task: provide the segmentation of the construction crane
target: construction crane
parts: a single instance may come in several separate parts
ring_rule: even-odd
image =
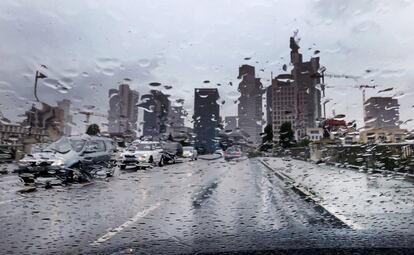
[[[376,89],[375,88],[378,86],[376,85],[358,85],[360,90],[361,89],[362,89],[363,103],[364,105],[366,100],[365,95],[365,89],[370,88]]]
[[[326,68],[325,67],[321,67],[319,71],[319,72],[316,73],[311,75],[312,78],[320,78],[321,80],[321,86],[322,96],[325,97],[325,88],[326,86],[325,81],[325,77],[330,78],[335,78],[352,79],[356,81],[360,78],[360,76],[350,75],[345,74],[341,74],[325,73],[326,72]],[[331,100],[325,100],[325,101],[323,104],[323,111],[324,117],[326,120],[326,104]]]
[[[79,114],[82,114],[86,116],[85,122],[88,127],[88,125],[90,120],[90,116],[95,116],[107,118],[108,116],[106,114],[98,113],[90,111],[78,111]]]

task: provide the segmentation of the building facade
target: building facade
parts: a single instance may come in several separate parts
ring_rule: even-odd
[[[143,129],[143,136],[160,137],[167,133],[168,121],[170,106],[171,104],[168,98],[169,96],[164,94],[160,91],[156,90],[151,90],[149,94],[143,95],[140,100],[146,101],[140,104],[140,106],[145,109],[144,112],[143,122],[144,120]]]
[[[255,144],[261,144],[261,138],[260,134],[262,131],[262,117],[263,113],[262,108],[262,89],[263,87],[260,78],[255,78],[255,67],[248,65],[242,65],[239,69],[239,74],[238,78],[242,79],[239,85],[238,90],[241,94],[239,99],[238,110],[238,127],[248,135],[249,141]]]
[[[138,112],[138,108],[137,106],[139,98],[139,92],[130,89],[129,85],[125,84],[121,84],[118,89],[110,89],[108,94],[109,96],[108,124],[108,134],[120,134],[127,133],[134,134],[137,130]]]
[[[217,88],[196,88],[194,96],[194,115],[193,117],[194,121],[195,147],[208,153],[214,152],[218,147],[218,143],[217,138],[219,131],[219,127],[221,122],[220,113],[220,108],[217,102],[219,98],[219,94]]]
[[[320,66],[318,57],[312,58],[307,62],[303,62],[302,54],[299,53],[299,47],[294,37],[290,37],[291,63],[293,67],[290,74],[281,74],[272,80],[272,111],[274,138],[277,142],[279,138],[279,129],[283,122],[291,122],[296,141],[306,137],[306,129],[317,127],[317,121],[321,119],[321,93],[317,86],[320,82],[320,75],[318,71]]]
[[[238,128],[238,117],[236,116],[227,116],[225,117],[224,126],[225,130],[229,132],[232,131],[236,131]]]
[[[42,103],[42,107],[40,110],[33,105],[31,109],[25,113],[26,117],[22,124],[23,126],[27,127],[31,130],[38,130],[36,129],[44,130],[50,140],[55,141],[59,139],[60,137],[64,135],[65,121],[64,110],[59,108],[58,106],[51,106],[45,103]]]
[[[372,97],[364,102],[364,118],[365,128],[369,129],[370,128],[399,128],[399,107],[398,100],[391,97]]]
[[[63,134],[69,136],[71,135],[72,131],[72,126],[73,118],[70,112],[71,101],[67,99],[63,99],[63,100],[57,102],[58,109],[59,108],[63,110],[64,127]]]
[[[266,125],[274,123],[273,122],[273,116],[272,112],[273,98],[272,93],[273,95],[273,89],[272,85],[271,85],[266,88]],[[273,76],[272,79],[273,81]]]

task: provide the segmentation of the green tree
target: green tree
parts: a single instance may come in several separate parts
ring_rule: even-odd
[[[263,151],[267,151],[267,150],[272,148],[273,146],[273,129],[272,124],[267,124],[265,128],[264,127],[264,131],[262,134],[262,145],[260,146],[260,150]]]
[[[170,133],[167,139],[169,141],[174,141],[174,139],[171,133]]]
[[[100,134],[100,129],[98,125],[96,124],[92,124],[90,125],[89,125],[86,131],[86,134],[93,136]]]
[[[310,143],[311,141],[309,139],[305,138],[305,139],[300,140],[297,145],[300,147],[307,147]]]
[[[292,147],[294,140],[294,133],[290,122],[283,122],[281,126],[279,132],[280,135],[279,138],[280,145],[284,148]]]
[[[264,129],[264,133],[262,138],[262,142],[263,144],[268,143],[272,143],[273,141],[273,129],[272,124],[267,124]]]

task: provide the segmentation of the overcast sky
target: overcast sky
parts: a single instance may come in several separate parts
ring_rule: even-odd
[[[95,105],[97,112],[106,113],[108,105],[107,90],[125,82],[142,94],[149,89],[148,83],[156,81],[173,88],[165,91],[171,95],[172,100],[185,98],[185,108],[192,114],[194,87],[217,87],[222,98],[226,101],[221,110],[222,115],[237,115],[237,105],[232,102],[236,99],[238,65],[249,64],[256,66],[256,72],[265,86],[269,86],[271,73],[275,75],[282,73],[283,64],[289,65],[289,37],[298,30],[299,45],[306,61],[313,56],[315,50],[319,50],[320,63],[327,68],[328,73],[362,76],[358,81],[347,79],[327,79],[327,98],[332,99],[327,105],[328,113],[347,114],[347,120],[357,120],[360,127],[362,123],[362,95],[356,84],[367,84],[378,85],[377,89],[368,90],[366,95],[394,96],[399,99],[401,120],[405,121],[414,118],[414,15],[414,4],[410,1],[395,0],[391,1],[336,0],[300,1],[228,0],[146,1],[81,1],[1,0],[0,5],[0,110],[7,117],[15,121],[22,120],[20,116],[34,102],[33,89],[35,70],[41,70],[50,78],[39,83],[39,99],[54,105],[57,99],[67,98],[72,100],[75,106],[81,108],[87,105]],[[400,127],[414,129],[412,121]],[[382,89],[393,87],[391,92],[377,93]],[[100,122],[105,120],[95,117],[94,121]],[[40,64],[46,65],[48,69],[41,69]],[[74,116],[78,121],[84,116]]]

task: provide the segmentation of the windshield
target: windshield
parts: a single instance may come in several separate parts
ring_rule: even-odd
[[[414,0],[60,0],[0,0],[0,148],[6,152],[0,154],[0,254],[296,254],[414,254]]]
[[[63,137],[57,141],[47,146],[43,151],[52,151],[60,153],[65,153],[69,152],[72,148],[69,138]]]
[[[135,150],[140,151],[150,151],[155,149],[155,145],[153,144],[139,144],[134,146]]]
[[[64,137],[49,145],[44,149],[41,151],[55,151],[61,153],[66,153],[73,149],[77,152],[80,152],[85,144],[85,140],[81,139],[77,139]]]

